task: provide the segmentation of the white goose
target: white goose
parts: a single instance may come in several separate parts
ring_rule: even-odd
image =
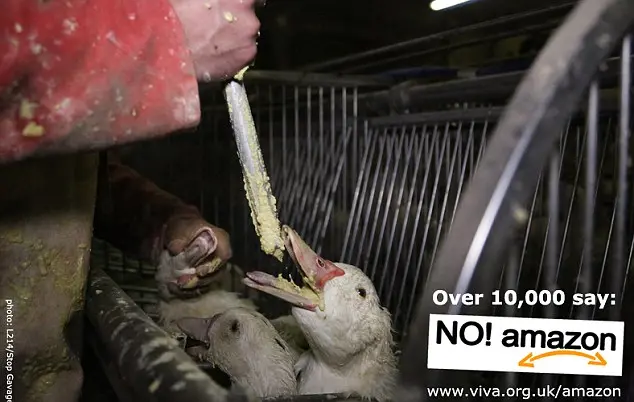
[[[310,348],[305,337],[295,318],[291,315],[285,315],[271,320],[271,324],[273,325],[280,335],[294,350],[299,356]]]
[[[203,318],[212,317],[229,309],[239,307],[256,311],[256,307],[251,300],[241,297],[238,293],[225,291],[216,287],[212,290],[192,298],[184,299],[175,298],[169,291],[170,285],[187,283],[196,277],[196,270],[189,267],[185,253],[177,256],[172,256],[165,249],[161,254],[155,278],[161,299],[158,303],[158,323],[170,334],[177,337],[181,332],[176,325],[176,321],[184,317]],[[221,283],[224,270],[219,270],[211,274]]]
[[[210,286],[210,290],[196,297],[187,299],[180,299],[172,297],[168,291],[170,284],[189,283],[196,275],[195,270],[189,267],[184,256],[180,255],[175,257],[171,256],[166,249],[161,254],[155,278],[161,299],[158,304],[159,324],[169,333],[175,336],[180,332],[176,326],[175,321],[185,317],[207,318],[232,308],[240,307],[257,311],[257,307],[250,299],[242,297],[238,293],[225,291],[222,287],[228,287],[234,272],[229,272],[229,266],[211,274],[215,277]],[[272,325],[277,329],[281,336],[298,354],[307,349],[306,341],[294,318],[289,315],[271,320]]]
[[[168,333],[173,333],[178,331],[176,324],[177,320],[187,317],[200,318],[208,318],[233,308],[239,307],[256,311],[257,309],[254,303],[250,300],[242,297],[237,293],[220,290],[212,290],[195,298],[187,299],[175,299],[168,301],[160,301],[158,306],[159,318],[159,323]]]
[[[298,357],[291,347],[282,339],[269,321],[262,315],[250,308],[232,308],[208,318],[182,318],[176,321],[177,326],[189,337],[205,344],[201,359],[210,362],[229,376],[233,384],[237,384],[261,398],[297,394],[297,386],[294,365]]]
[[[287,250],[305,276],[304,281],[308,286],[301,288],[283,279],[261,272],[249,272],[244,280],[246,285],[283,299],[294,305],[292,312],[311,349],[303,354],[295,366],[297,377],[299,394],[341,393],[375,399],[381,402],[390,399],[396,381],[397,371],[397,361],[392,349],[393,345],[390,313],[380,305],[378,296],[372,282],[359,268],[341,263],[333,263],[318,256],[291,228],[284,226]]]

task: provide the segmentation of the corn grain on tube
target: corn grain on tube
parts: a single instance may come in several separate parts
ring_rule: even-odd
[[[234,80],[227,84],[224,91],[234,135],[238,150],[238,154],[242,170],[246,196],[251,212],[251,217],[263,251],[281,261],[283,260],[284,244],[281,228],[276,209],[276,200],[272,193],[269,178],[264,163],[258,139],[245,88],[241,81],[246,68],[235,76]]]

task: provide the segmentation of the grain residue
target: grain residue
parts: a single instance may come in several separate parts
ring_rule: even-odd
[[[29,122],[25,127],[22,132],[23,137],[41,137],[44,133],[44,128],[40,125],[34,122]]]
[[[22,99],[19,110],[19,114],[20,118],[25,119],[33,119],[34,117],[34,110],[37,106],[37,104],[26,99]]]

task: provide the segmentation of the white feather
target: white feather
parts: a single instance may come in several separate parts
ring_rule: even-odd
[[[355,394],[364,398],[373,398],[381,402],[387,400],[391,397],[397,376],[397,361],[393,351],[393,340],[391,326],[391,318],[389,312],[381,306],[377,293],[371,281],[359,268],[341,263],[334,263],[344,271],[345,275],[331,279],[325,284],[323,294],[325,305],[324,311],[319,310],[311,311],[295,307],[292,313],[306,337],[311,350],[304,353],[294,367],[298,377],[298,389],[300,394],[334,393]],[[366,297],[360,294],[362,288]]]

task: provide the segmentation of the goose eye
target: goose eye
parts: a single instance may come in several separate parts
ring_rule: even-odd
[[[317,258],[317,264],[320,268],[324,268],[325,267],[325,263],[324,262],[321,258]]]
[[[366,296],[366,290],[363,288],[357,288],[357,293],[358,293],[360,297],[365,298]]]
[[[239,331],[239,322],[236,320],[234,320],[231,325],[230,330],[235,333]]]

